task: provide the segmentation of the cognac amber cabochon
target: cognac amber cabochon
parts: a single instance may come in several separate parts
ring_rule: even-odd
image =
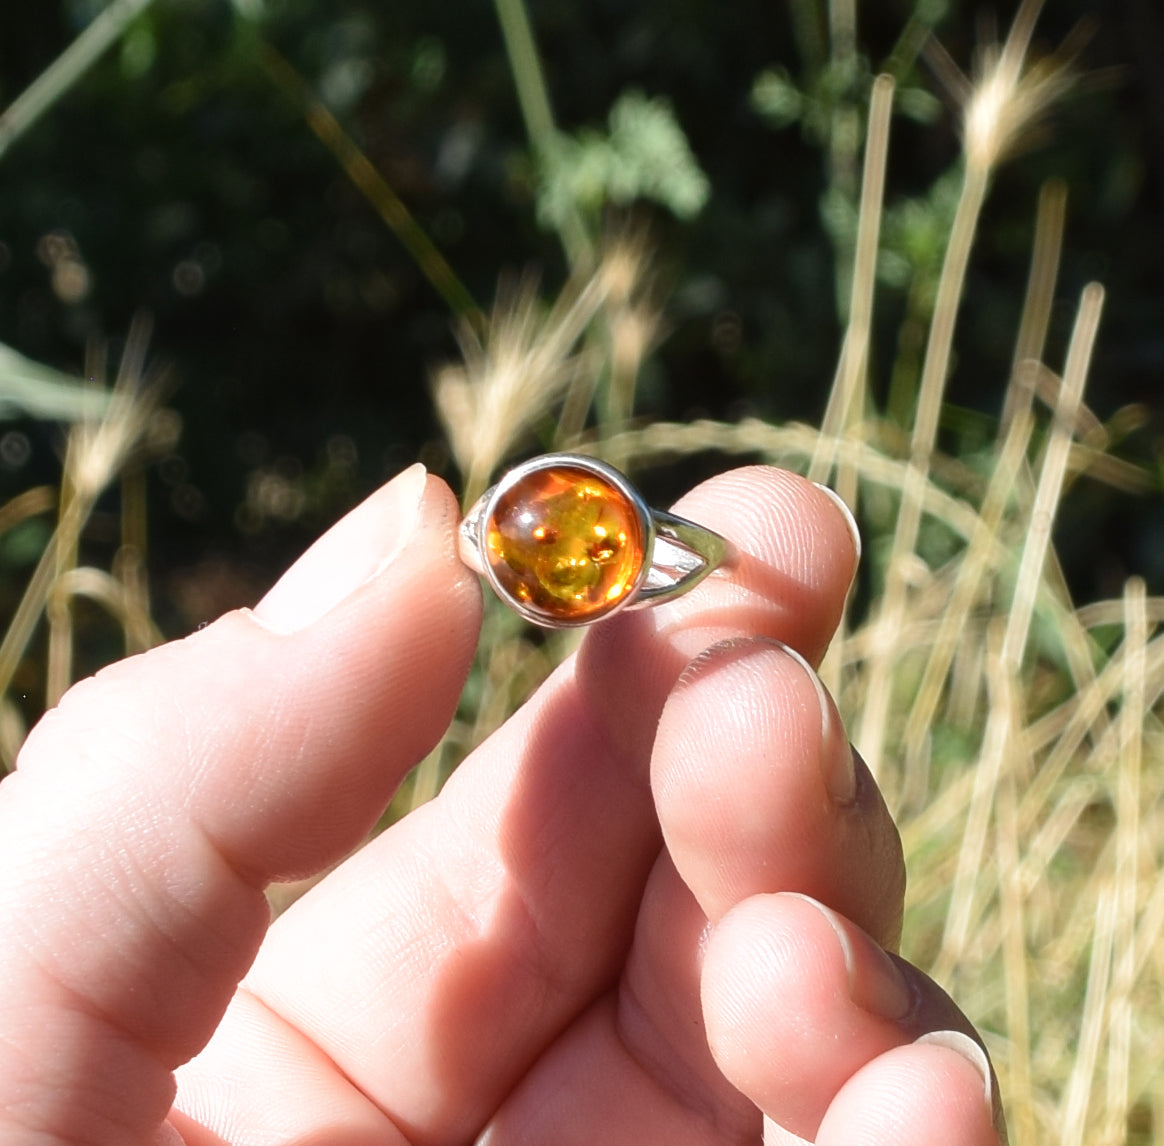
[[[497,496],[485,526],[485,558],[499,587],[530,613],[559,624],[584,624],[616,609],[637,586],[647,554],[644,521],[634,501],[613,482],[581,466],[560,464],[528,472]]]

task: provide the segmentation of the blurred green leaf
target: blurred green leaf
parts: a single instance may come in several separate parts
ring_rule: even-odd
[[[0,537],[0,568],[6,569],[27,567],[35,564],[47,546],[53,531],[52,524],[42,517],[32,517],[18,523]]]
[[[683,220],[694,218],[705,205],[710,192],[710,183],[695,158],[668,101],[649,98],[636,90],[623,93],[610,111],[608,135],[588,130],[573,136],[561,136],[553,154],[548,157],[538,204],[539,218],[548,225],[559,226],[572,208],[595,214],[608,202],[623,206],[641,198],[658,203]]]
[[[120,54],[120,65],[122,76],[128,81],[136,80],[147,73],[153,65],[157,54],[156,38],[152,27],[144,17],[127,31],[122,40]]]
[[[51,420],[74,421],[101,416],[107,405],[109,397],[104,390],[84,384],[75,378],[27,358],[0,342],[0,418],[12,418],[24,415]]]
[[[755,78],[751,93],[751,104],[772,128],[780,129],[790,126],[799,119],[803,111],[805,98],[784,68],[765,69]]]
[[[924,126],[937,122],[943,107],[941,100],[921,87],[902,87],[897,90],[895,97],[896,109],[905,117]]]
[[[882,249],[879,255],[878,267],[882,280],[893,286],[902,287],[915,278],[936,279],[945,250],[950,228],[956,208],[960,174],[958,168],[952,168],[937,178],[924,196],[905,198],[887,208],[882,222]]]

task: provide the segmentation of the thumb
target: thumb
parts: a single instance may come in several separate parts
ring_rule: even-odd
[[[318,870],[351,849],[375,821],[403,775],[439,736],[451,715],[475,645],[480,604],[476,581],[455,556],[457,506],[446,486],[414,466],[368,500],[312,547],[253,612],[233,613],[187,639],[115,665],[71,690],[30,736],[13,775],[0,786],[0,932],[5,935],[5,959],[0,965],[0,1141],[16,1128],[47,1142],[135,1142],[167,1112],[173,1089],[170,1070],[203,1046],[254,955],[266,925],[265,882]]]

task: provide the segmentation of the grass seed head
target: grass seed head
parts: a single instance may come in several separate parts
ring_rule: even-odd
[[[433,384],[436,406],[455,459],[464,477],[467,498],[481,492],[491,475],[527,431],[551,409],[580,366],[573,349],[606,295],[601,276],[594,276],[578,290],[568,287],[547,312],[532,283],[527,280],[514,290],[502,291],[483,337],[467,329],[461,335],[465,365],[447,367],[436,374]]]
[[[971,87],[963,111],[964,150],[970,166],[988,170],[1020,151],[1033,140],[1047,111],[1072,84],[1072,71],[1066,62],[1053,58],[1037,62],[1024,70],[1015,66],[1004,47],[1002,52],[991,52],[986,66]]]

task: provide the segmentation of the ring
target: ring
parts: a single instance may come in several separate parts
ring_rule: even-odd
[[[650,508],[624,475],[606,463],[583,456],[559,453],[540,456],[513,468],[479,498],[460,524],[459,547],[462,560],[489,581],[498,596],[525,619],[548,629],[585,626],[623,610],[649,607],[685,594],[730,557],[731,546],[722,536],[680,517]]]

